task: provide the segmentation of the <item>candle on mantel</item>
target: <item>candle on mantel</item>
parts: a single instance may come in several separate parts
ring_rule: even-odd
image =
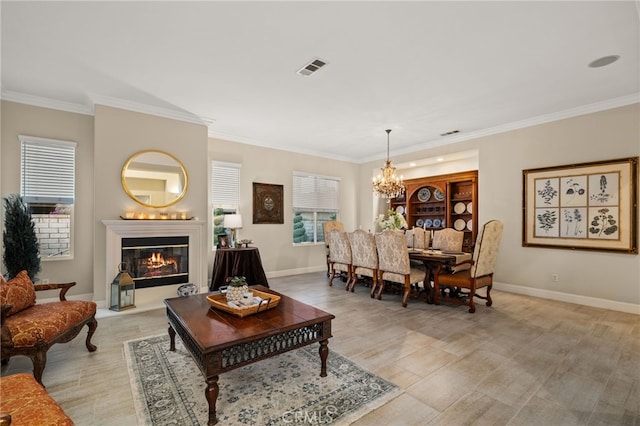
[[[180,217],[182,220],[186,220],[187,218],[187,214],[186,212],[182,212],[180,213]]]
[[[138,219],[145,219],[145,214],[144,212],[140,212],[138,215]]]
[[[126,218],[129,219],[133,219],[135,215],[135,213],[133,212],[126,212],[125,215]]]

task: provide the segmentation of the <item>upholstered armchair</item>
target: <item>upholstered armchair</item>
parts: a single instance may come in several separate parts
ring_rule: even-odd
[[[462,248],[464,236],[464,232],[456,230],[452,228],[446,228],[434,232],[433,242],[432,247],[437,250],[455,252],[460,252]]]
[[[352,259],[351,249],[349,241],[348,234],[343,231],[333,230],[328,233],[330,270],[329,285],[332,286],[334,277],[344,271],[347,275],[347,281],[345,285],[345,289],[348,289],[351,281]]]
[[[12,356],[21,355],[29,357],[33,364],[33,376],[42,385],[42,376],[46,365],[48,349],[54,344],[68,342],[77,336],[83,327],[87,324],[88,332],[85,344],[90,353],[97,349],[90,341],[97,327],[96,312],[96,303],[89,301],[66,301],[66,293],[75,283],[34,285],[25,271],[21,271],[17,276],[6,282],[0,282],[0,305],[1,341],[0,352],[2,364],[6,364]],[[59,301],[39,304],[36,303],[35,291],[59,289]]]
[[[436,270],[434,280],[434,303],[438,304],[440,296],[440,286],[448,286],[468,290],[446,299],[452,302],[469,306],[469,313],[475,313],[474,296],[486,300],[486,306],[492,306],[491,292],[494,271],[503,230],[503,223],[494,219],[484,224],[477,237],[472,259],[464,261],[454,265],[454,270],[447,271],[439,265]],[[475,292],[482,287],[486,287],[486,296],[479,295]],[[461,271],[455,268],[468,263],[471,268]]]
[[[403,285],[404,291],[402,302],[402,306],[406,307],[412,284],[416,284],[424,281],[425,271],[411,267],[407,245],[405,236],[392,230],[386,230],[381,233],[375,235],[375,238],[378,254],[380,274],[378,281],[378,288],[377,297],[380,301],[385,285],[385,281],[395,282]]]
[[[344,231],[344,226],[342,222],[338,221],[327,221],[323,223],[323,232],[325,244],[326,252],[327,272],[327,276],[330,277],[330,269],[329,252],[328,233],[333,230]]]
[[[378,272],[378,258],[374,235],[368,232],[361,230],[357,230],[348,234],[352,256],[352,282],[350,288],[352,293],[360,275],[367,276],[372,278],[372,282],[371,297],[374,298],[374,291],[377,284]]]

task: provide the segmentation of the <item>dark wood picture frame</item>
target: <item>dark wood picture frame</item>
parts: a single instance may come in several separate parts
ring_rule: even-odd
[[[523,218],[522,245],[526,247],[541,247],[615,252],[630,254],[638,254],[638,167],[639,156],[620,159],[523,170]]]
[[[269,184],[253,182],[253,224],[284,224],[283,188],[283,185],[273,184]]]
[[[225,249],[230,248],[229,244],[229,240],[228,235],[224,234],[226,235],[218,235],[218,241],[217,248],[221,249]]]

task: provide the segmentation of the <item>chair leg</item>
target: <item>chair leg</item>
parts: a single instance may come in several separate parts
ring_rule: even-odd
[[[42,382],[42,378],[43,372],[45,368],[47,359],[46,352],[45,350],[41,350],[36,352],[28,356],[31,358],[33,365],[33,374],[36,381],[44,387],[44,385]]]
[[[94,316],[87,324],[88,328],[88,331],[85,344],[89,352],[93,352],[97,350],[97,348],[93,343],[92,345],[91,340],[96,330],[97,326],[97,321]]]
[[[380,300],[381,300],[382,296],[382,292],[384,291],[385,285],[385,280],[381,278],[379,281],[378,286],[379,287],[377,295],[377,299]]]
[[[492,283],[487,286],[486,295],[486,300],[487,298],[486,305],[488,307],[492,306],[492,298],[491,300],[490,292],[492,288]]]
[[[329,281],[328,282],[329,286],[332,286],[333,282],[333,280],[335,277],[335,270],[333,264],[331,264],[330,267]]]
[[[411,285],[408,277],[405,277],[404,290],[404,292],[402,302],[402,306],[406,308],[408,303],[408,299],[411,291]]]

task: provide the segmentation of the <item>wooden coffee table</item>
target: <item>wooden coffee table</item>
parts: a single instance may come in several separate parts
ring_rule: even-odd
[[[331,321],[336,316],[283,295],[263,286],[253,286],[254,289],[279,295],[281,299],[277,307],[242,318],[211,308],[205,294],[165,299],[166,310],[169,326],[170,350],[175,351],[175,334],[179,335],[184,345],[193,357],[206,379],[205,395],[209,406],[209,416],[208,425],[216,425],[216,401],[219,393],[218,380],[220,374],[266,358],[311,344],[316,342],[320,342],[319,353],[321,362],[320,377],[326,377],[326,362],[328,355],[328,340],[331,336]]]

